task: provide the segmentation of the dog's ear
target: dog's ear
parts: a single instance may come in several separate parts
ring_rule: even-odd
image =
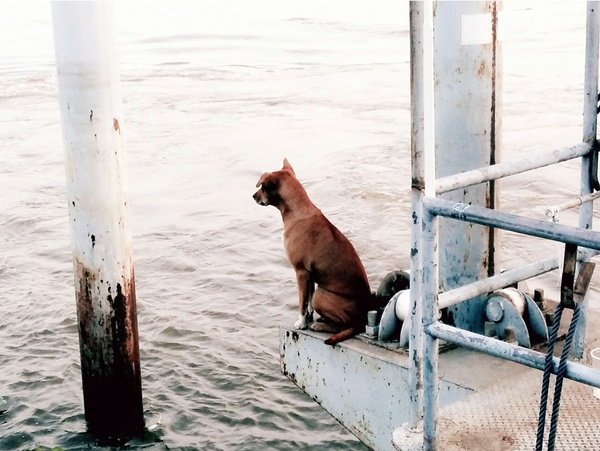
[[[283,164],[283,168],[281,168],[287,170],[291,171],[295,176],[295,173],[291,165],[287,159],[288,158],[284,158]]]
[[[267,172],[268,173],[264,173],[259,179],[256,185],[257,188],[261,186],[264,182],[266,178],[271,174]]]

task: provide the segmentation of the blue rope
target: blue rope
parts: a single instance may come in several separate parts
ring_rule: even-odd
[[[565,341],[556,378],[556,382],[554,394],[552,415],[548,441],[548,451],[554,451],[555,438],[556,436],[558,421],[561,395],[563,382],[567,370],[566,366],[569,352],[580,313],[580,306],[575,302],[573,315]]]
[[[563,308],[563,304],[559,304],[556,309],[554,318],[548,343],[548,347],[546,355],[544,368],[541,392],[540,409],[538,421],[538,426],[536,440],[536,446],[535,451],[542,451],[543,447],[543,440],[547,407],[547,402],[550,378],[553,367],[553,354],[554,348],[558,334]]]

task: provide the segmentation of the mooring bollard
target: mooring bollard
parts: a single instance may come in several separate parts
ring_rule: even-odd
[[[122,125],[120,85],[113,6],[112,2],[54,2],[52,6],[54,37],[58,78],[59,98],[66,164],[67,194],[72,238],[85,416],[89,432],[100,437],[114,438],[139,434],[144,429],[134,275],[131,248],[131,234],[126,192],[125,153]]]

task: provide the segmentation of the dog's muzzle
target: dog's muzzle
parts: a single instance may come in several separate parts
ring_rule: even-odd
[[[259,190],[253,195],[253,199],[254,199],[256,203],[262,206],[266,206],[269,204],[265,201],[267,200],[263,198],[265,196],[261,196],[261,191]]]

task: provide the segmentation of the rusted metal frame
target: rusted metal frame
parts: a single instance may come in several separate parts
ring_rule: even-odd
[[[558,258],[549,258],[536,262],[511,270],[506,271],[500,274],[439,294],[439,308],[443,309],[483,294],[489,293],[495,290],[503,288],[559,268]]]
[[[430,335],[442,340],[459,345],[459,346],[515,362],[534,369],[543,370],[545,362],[545,355],[536,351],[475,333],[444,324],[439,321],[425,326],[426,335]],[[570,361],[566,363],[567,369],[566,377],[571,380],[580,382],[600,389],[600,371],[589,366]],[[560,362],[559,357],[553,357],[552,374],[557,373]]]
[[[467,187],[540,168],[581,157],[589,154],[591,147],[588,143],[582,143],[565,149],[560,149],[545,154],[535,155],[518,160],[500,163],[486,167],[473,170],[437,179],[436,182],[436,194],[440,194],[458,189]]]
[[[582,229],[529,218],[476,206],[446,201],[438,198],[424,197],[423,202],[424,211],[454,219],[502,229],[528,235],[600,250],[600,232]]]
[[[574,286],[573,293],[573,298],[574,302],[581,304],[587,293],[592,276],[595,269],[595,263],[589,262],[585,262],[580,265],[578,276]]]
[[[124,139],[122,133],[121,101],[116,38],[114,26],[114,5],[110,2],[54,2],[52,6],[53,25],[60,109],[67,182],[66,187],[72,240],[85,418],[89,432],[105,439],[141,434],[144,428],[134,275],[129,214],[127,203]]]
[[[583,114],[583,142],[591,146],[593,150],[589,155],[582,158],[581,171],[581,184],[580,193],[583,198],[592,193],[598,177],[597,170],[598,149],[597,136],[598,75],[599,56],[600,46],[600,1],[586,2],[587,11],[586,16],[586,39]],[[576,358],[582,358],[586,344],[587,326],[587,311],[588,301],[583,298],[581,305],[580,318],[574,335],[572,355]],[[579,227],[585,229],[591,229],[593,220],[593,201],[582,205],[579,209]],[[579,263],[588,261],[594,254],[587,249],[579,249],[578,258]]]
[[[438,317],[438,298],[439,276],[438,267],[439,263],[438,246],[438,217],[430,212],[424,209],[423,216],[422,238],[421,243],[423,267],[422,300],[423,327],[436,322]],[[439,341],[434,335],[426,333],[423,338],[423,450],[428,451],[435,451],[437,439],[438,407],[438,375]]]
[[[565,248],[563,268],[561,280],[561,296],[560,301],[563,306],[572,309],[574,308],[573,291],[575,280],[575,276],[577,253],[577,246],[573,244],[566,244]]]
[[[423,411],[422,402],[422,346],[423,336],[421,304],[422,264],[419,241],[420,240],[423,192],[425,183],[424,176],[424,101],[423,97],[424,81],[423,35],[425,7],[424,2],[410,1],[411,98],[411,197],[412,213],[411,236],[411,266],[410,301],[411,305],[410,316],[411,326],[409,340],[409,363],[408,384],[410,405],[409,420],[409,428],[416,430],[421,423]]]

